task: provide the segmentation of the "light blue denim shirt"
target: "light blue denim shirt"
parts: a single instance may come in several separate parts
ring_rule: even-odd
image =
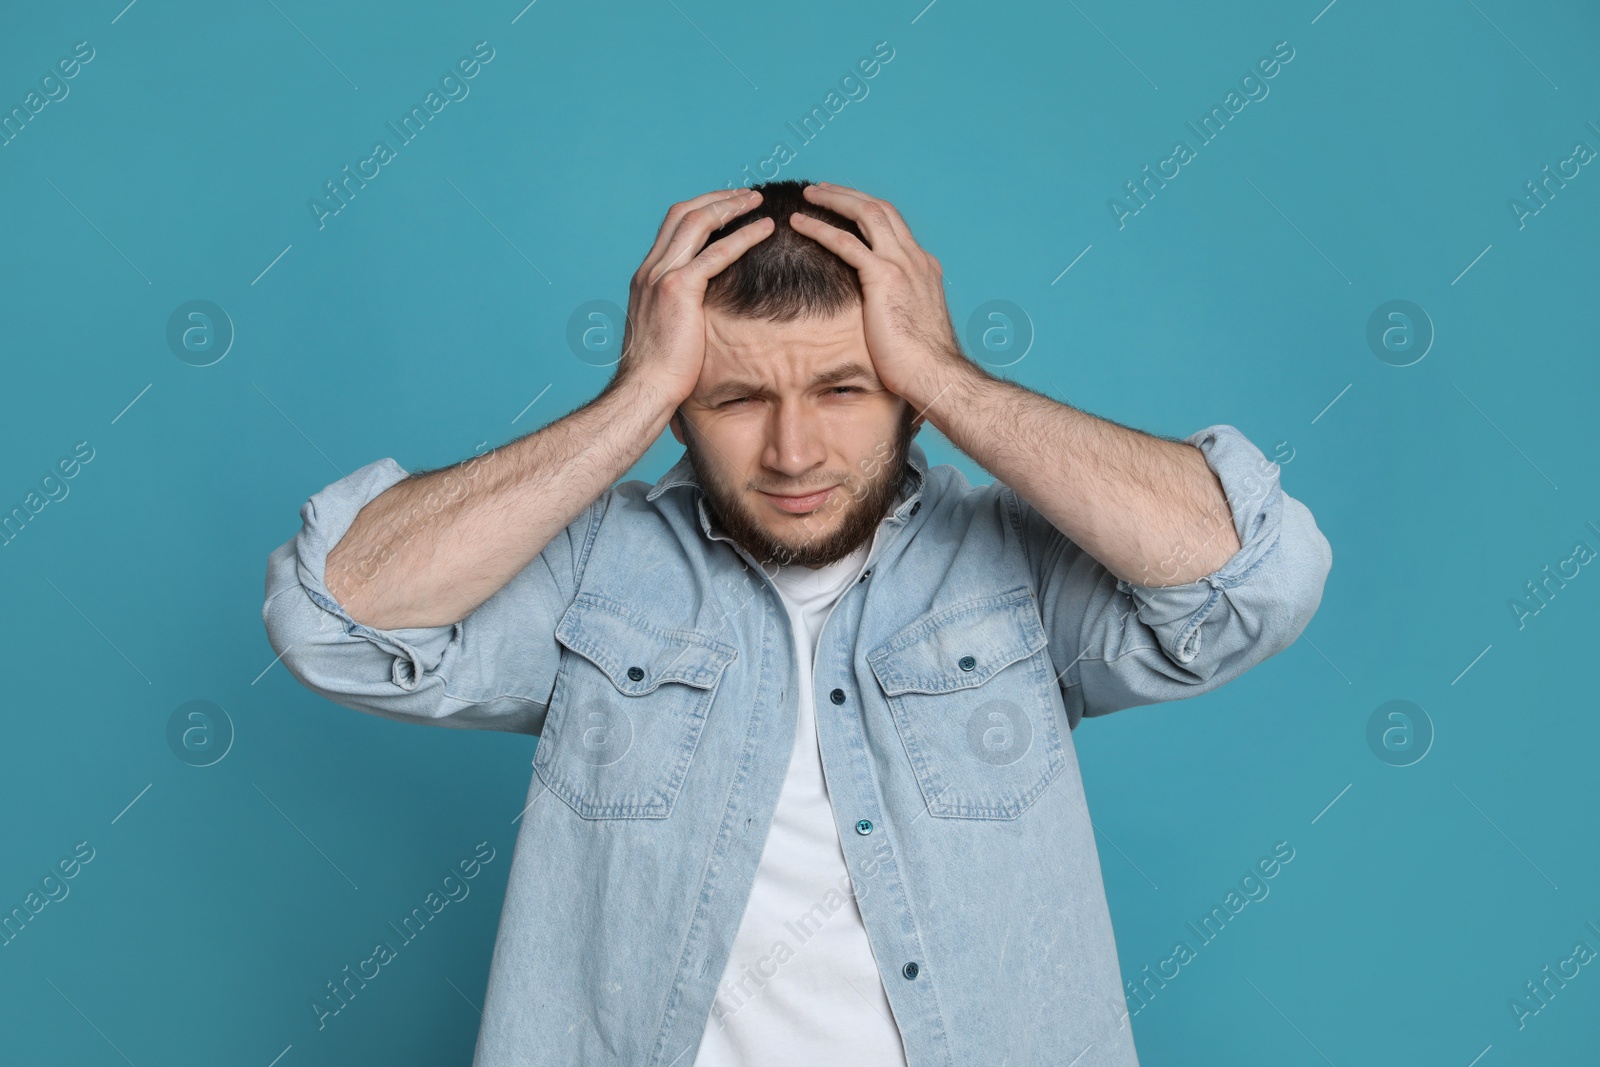
[[[838,602],[819,637],[814,676],[819,743],[843,854],[910,1067],[1040,1063],[1132,1067],[1138,1064],[1104,889],[1072,736],[1082,717],[1209,692],[1294,642],[1319,605],[1332,551],[1305,505],[1281,492],[1278,468],[1232,425],[1212,425],[1189,437],[1222,481],[1242,547],[1218,571],[1180,587],[1147,587],[1119,580],[1001,482],[973,487],[953,465],[929,466],[913,441],[898,504],[885,520],[872,564]],[[270,555],[263,616],[271,642],[296,679],[341,705],[396,720],[539,735],[492,961],[474,1067],[685,1067],[693,1061],[745,907],[796,737],[797,663],[787,614],[769,577],[711,521],[686,456],[653,485],[627,480],[604,492],[503,588],[459,623],[381,631],[353,622],[324,586],[325,558],[365,504],[408,475],[392,458],[373,463],[316,493],[302,508],[302,530]]]

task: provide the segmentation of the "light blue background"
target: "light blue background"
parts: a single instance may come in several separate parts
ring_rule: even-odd
[[[70,5],[9,5],[0,18],[0,110],[10,110],[81,39],[96,56],[0,155],[4,411],[0,506],[9,511],[81,440],[96,456],[0,553],[7,673],[0,910],[10,911],[82,840],[96,856],[0,954],[3,1060],[81,1064],[468,1063],[534,738],[393,724],[324,702],[275,664],[259,617],[267,553],[297,530],[299,504],[329,481],[385,455],[412,469],[449,464],[555,419],[590,399],[610,376],[568,350],[567,317],[586,300],[619,301],[670,203],[737,181],[785,139],[799,154],[779,175],[846,182],[893,201],[944,267],[957,328],[986,300],[1011,300],[1032,320],[1032,350],[1001,373],[1097,414],[1168,436],[1231,422],[1282,464],[1283,486],[1313,511],[1335,554],[1321,610],[1296,645],[1214,694],[1084,722],[1077,734],[1125,977],[1157,962],[1279,840],[1296,858],[1132,1020],[1143,1064],[1512,1065],[1592,1063],[1600,1037],[1600,965],[1590,964],[1520,1029],[1507,1002],[1600,925],[1595,644],[1600,578],[1587,566],[1520,630],[1507,602],[1583,542],[1600,550],[1595,404],[1600,165],[1590,164],[1519,230],[1507,201],[1581,142],[1600,150],[1599,14],[1580,2],[1110,4],[752,5],[699,1],[311,5],[307,0],[98,0]],[[498,851],[472,888],[320,1032],[308,1004],[483,840]],[[481,39],[496,58],[320,231],[306,204]],[[1295,59],[1123,229],[1106,205],[1282,40]],[[195,368],[167,348],[168,315],[194,298],[220,304],[238,332],[226,359]],[[1396,368],[1367,347],[1367,317],[1391,298],[1420,304],[1438,335],[1421,362]],[[237,732],[225,759],[197,769],[168,748],[167,720],[190,699],[222,706]],[[1420,704],[1437,734],[1421,762],[1395,768],[1367,745],[1368,717],[1391,698]],[[895,56],[808,146],[787,130],[882,40]],[[932,459],[990,478],[929,428],[919,437]],[[652,482],[680,452],[665,436],[632,474]]]

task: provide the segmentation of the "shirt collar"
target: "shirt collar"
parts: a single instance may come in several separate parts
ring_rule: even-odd
[[[925,453],[917,441],[913,440],[908,444],[906,469],[903,475],[898,504],[885,521],[892,524],[904,523],[920,505],[920,499],[926,484],[928,466]],[[687,487],[695,490],[696,509],[702,530],[708,538],[717,539],[724,536],[714,526],[705,508],[704,494],[686,452],[658,480],[645,496],[646,501],[653,501],[669,489]]]

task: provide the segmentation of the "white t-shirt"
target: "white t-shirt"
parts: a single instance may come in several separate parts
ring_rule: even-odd
[[[785,1065],[849,1064],[853,1067],[906,1067],[904,1049],[853,893],[825,781],[816,732],[813,675],[817,637],[837,601],[858,578],[877,545],[878,535],[840,562],[821,568],[783,567],[773,580],[788,610],[798,647],[799,707],[796,742],[746,908],[693,1067],[781,1067]]]

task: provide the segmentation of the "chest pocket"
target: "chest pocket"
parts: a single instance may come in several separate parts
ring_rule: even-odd
[[[667,818],[688,773],[710,705],[725,667],[738,656],[735,648],[693,632],[659,626],[614,599],[581,593],[562,617],[554,636],[565,647],[533,765],[545,785],[585,819]]]
[[[917,621],[868,654],[868,661],[883,691],[930,814],[945,818],[1016,819],[1052,782],[1065,765],[1056,704],[1051,698],[1054,681],[1044,634],[1030,590],[1023,588],[942,610],[932,617]]]

